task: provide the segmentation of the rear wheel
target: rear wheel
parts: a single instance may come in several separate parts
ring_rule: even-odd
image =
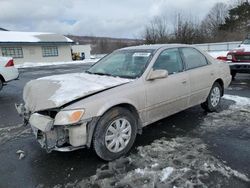
[[[202,103],[201,106],[204,109],[209,112],[213,112],[217,110],[218,109],[222,94],[222,89],[221,85],[217,82],[215,82],[214,85],[213,85],[208,97],[207,98],[206,102]]]
[[[136,119],[130,111],[123,108],[118,107],[110,110],[102,116],[97,125],[94,135],[93,139],[93,143],[94,149],[98,156],[104,160],[109,161],[116,159],[127,153],[131,148],[135,140],[137,132],[137,123]]]

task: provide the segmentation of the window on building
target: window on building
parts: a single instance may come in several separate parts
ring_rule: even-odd
[[[57,46],[43,46],[42,49],[42,53],[43,57],[49,57],[58,56],[58,50]]]
[[[2,47],[2,56],[8,57],[19,58],[23,58],[23,52],[21,47]]]

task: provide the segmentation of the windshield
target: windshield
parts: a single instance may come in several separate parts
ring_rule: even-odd
[[[118,51],[114,52],[107,56],[102,59],[94,65],[87,71],[85,72],[92,74],[106,75],[122,77],[127,78],[136,78],[141,76],[147,66],[148,63],[152,56],[153,50],[146,50],[142,51],[134,50],[120,50],[122,51]]]
[[[250,44],[250,39],[247,39],[243,41],[243,44]]]

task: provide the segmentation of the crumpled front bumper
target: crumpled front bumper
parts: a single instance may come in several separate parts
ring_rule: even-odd
[[[16,105],[16,108],[18,112],[24,119],[24,125],[30,124],[34,134],[36,137],[42,148],[46,149],[47,152],[51,152],[53,150],[66,152],[67,151],[71,151],[76,150],[82,148],[84,148],[87,142],[87,122],[84,122],[78,125],[55,126],[54,123],[54,119],[48,116],[37,113],[31,113],[27,111],[23,104],[19,104],[21,105]]]

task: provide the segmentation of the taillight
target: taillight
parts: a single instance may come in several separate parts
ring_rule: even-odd
[[[217,57],[217,59],[223,61],[227,61],[227,57],[222,56],[218,56],[220,57]]]
[[[9,67],[14,66],[14,62],[12,58],[11,60],[9,60],[7,64],[6,63],[5,67]]]

